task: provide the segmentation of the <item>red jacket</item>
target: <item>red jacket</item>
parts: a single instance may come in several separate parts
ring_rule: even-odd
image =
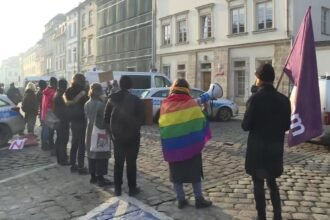
[[[43,92],[42,103],[42,108],[41,119],[44,120],[45,120],[46,114],[48,110],[53,108],[53,98],[56,92],[56,89],[51,87],[47,87]]]

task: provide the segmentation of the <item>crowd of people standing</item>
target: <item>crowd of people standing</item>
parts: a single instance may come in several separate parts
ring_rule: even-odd
[[[119,88],[115,82],[112,92],[106,97],[100,84],[96,83],[87,85],[84,75],[76,73],[70,86],[66,80],[52,77],[48,87],[46,82],[40,80],[38,93],[33,84],[28,84],[23,98],[22,109],[26,113],[27,131],[33,133],[37,113],[40,112],[41,130],[41,149],[46,150],[51,150],[52,155],[56,155],[58,164],[65,166],[69,164],[71,172],[83,175],[90,174],[90,183],[105,186],[113,183],[104,177],[108,171],[108,161],[111,156],[111,143],[113,143],[114,167],[114,187],[116,196],[122,195],[123,173],[125,161],[127,169],[127,177],[130,197],[136,195],[141,191],[136,182],[137,176],[137,168],[136,163],[140,146],[140,130],[145,120],[145,114],[143,102],[129,92],[133,81],[127,76],[122,76],[119,82]],[[257,69],[255,74],[257,78],[253,93],[248,102],[242,125],[242,129],[249,132],[245,166],[247,174],[251,175],[252,179],[258,219],[266,219],[266,209],[264,185],[265,179],[270,190],[270,196],[273,207],[274,219],[278,220],[282,219],[280,193],[275,179],[283,173],[283,151],[285,131],[289,129],[291,112],[289,99],[275,90],[273,84],[275,77],[274,68],[269,64],[263,64]],[[200,106],[201,102],[192,98],[189,83],[184,79],[178,79],[172,84],[169,96],[161,103],[159,125],[163,157],[169,166],[170,180],[173,184],[179,210],[188,205],[183,187],[183,183],[191,183],[195,197],[195,208],[205,208],[211,206],[212,202],[205,199],[203,195],[201,182],[203,177],[202,151],[212,134],[207,120]],[[70,128],[72,137],[70,156],[67,155],[67,145],[69,141]],[[85,165],[85,152],[87,152],[88,169]]]

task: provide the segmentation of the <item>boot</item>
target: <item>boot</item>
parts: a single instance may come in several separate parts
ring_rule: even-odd
[[[182,209],[188,205],[188,201],[186,199],[182,201],[178,201],[178,208],[181,209]]]
[[[212,202],[210,201],[205,200],[203,197],[201,198],[196,199],[195,203],[195,207],[198,209],[201,208],[206,208],[212,206]]]

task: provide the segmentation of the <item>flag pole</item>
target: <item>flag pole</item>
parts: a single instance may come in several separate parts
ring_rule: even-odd
[[[280,84],[283,78],[284,73],[282,70],[282,73],[280,77],[278,83],[277,81],[276,90],[278,90]]]

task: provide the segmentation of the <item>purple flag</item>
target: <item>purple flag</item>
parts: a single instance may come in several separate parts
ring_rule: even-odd
[[[322,125],[320,101],[316,55],[311,15],[311,7],[309,7],[296,37],[293,47],[283,70],[294,84],[290,99],[292,108],[291,123],[288,140],[289,146],[294,146],[318,136],[322,134]]]

